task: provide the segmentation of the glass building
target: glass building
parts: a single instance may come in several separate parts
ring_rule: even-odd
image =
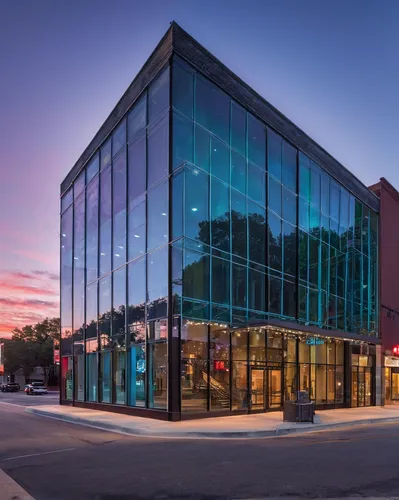
[[[61,362],[62,376],[61,403],[172,420],[212,415],[225,415],[281,409],[286,400],[295,399],[297,390],[306,390],[318,409],[379,404],[381,375],[378,330],[378,199],[354,176],[296,126],[264,100],[174,22],[118,104],[61,185]]]

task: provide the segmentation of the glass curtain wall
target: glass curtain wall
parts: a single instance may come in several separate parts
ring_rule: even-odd
[[[205,320],[239,326],[251,320],[262,320],[274,317],[313,325],[322,328],[376,336],[377,314],[377,215],[359,201],[304,154],[300,153],[277,134],[187,64],[175,57],[173,64],[172,98],[173,110],[172,178],[173,202],[171,218],[174,252],[174,313],[190,319]]]
[[[167,375],[168,253],[169,231],[168,215],[169,135],[169,67],[166,67],[144,92],[76,178],[72,187],[61,199],[61,301],[63,398],[66,399],[167,410]]]

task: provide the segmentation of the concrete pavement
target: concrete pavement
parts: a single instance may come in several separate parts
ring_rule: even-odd
[[[282,412],[272,412],[264,414],[244,415],[183,421],[179,422],[167,422],[163,421],[67,406],[26,407],[26,411],[34,414],[101,429],[137,436],[172,438],[246,438],[276,437],[289,434],[311,432],[343,427],[399,421],[399,407],[377,407],[328,410],[316,413],[315,423],[291,423],[283,422]]]
[[[15,481],[2,470],[0,468],[0,500],[34,500],[32,496],[31,496]]]

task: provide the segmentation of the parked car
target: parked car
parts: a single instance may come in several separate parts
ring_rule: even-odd
[[[27,395],[42,394],[47,394],[48,390],[42,382],[32,382],[32,383],[25,386],[25,391]]]
[[[1,385],[1,391],[4,392],[17,392],[20,390],[20,386],[18,383],[14,382],[9,382]]]

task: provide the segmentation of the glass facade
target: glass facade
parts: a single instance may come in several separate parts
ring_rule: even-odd
[[[64,400],[129,406],[133,408],[172,411],[170,400],[178,401],[178,412],[257,411],[280,408],[285,400],[295,398],[296,390],[306,390],[318,405],[345,405],[346,358],[344,344],[333,332],[362,335],[366,343],[378,335],[377,252],[378,215],[318,165],[193,68],[175,56],[164,70],[150,83],[61,198],[61,344]],[[250,327],[283,320],[288,327]],[[371,404],[370,390],[356,399]],[[318,329],[316,337],[305,330],[310,327]],[[357,385],[363,371],[356,366]],[[171,372],[178,376],[178,383],[171,381]],[[299,332],[289,329],[295,323]]]

